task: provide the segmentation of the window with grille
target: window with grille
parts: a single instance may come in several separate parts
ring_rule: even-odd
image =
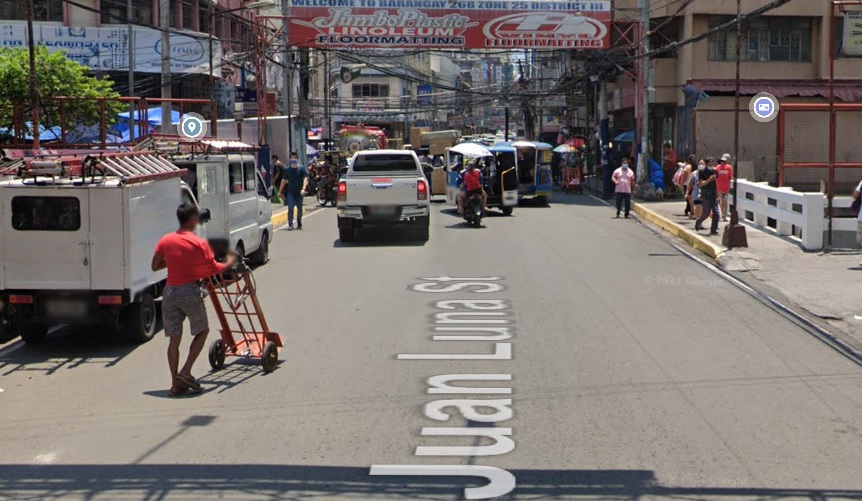
[[[353,86],[353,98],[376,97],[389,97],[389,85],[379,84],[358,84]]]
[[[127,12],[127,0],[101,0],[101,24],[126,24]],[[152,2],[132,2],[132,22],[138,24],[151,25],[154,21],[153,17]]]
[[[34,12],[34,21],[44,21],[63,22],[63,0],[33,0]],[[27,2],[19,0],[0,0],[0,20],[18,20],[22,21],[27,20],[28,9]]]
[[[774,62],[811,62],[812,36],[811,19],[806,17],[760,17],[746,22],[741,31],[742,43],[740,57],[741,61]],[[734,27],[711,35],[708,39],[708,61],[735,61],[736,57],[737,27]],[[710,16],[708,23],[710,29],[733,20],[728,16]]]

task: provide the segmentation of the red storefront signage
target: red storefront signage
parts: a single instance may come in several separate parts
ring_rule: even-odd
[[[577,49],[601,49],[610,47],[610,1],[413,0],[288,0],[289,44],[302,47],[381,48],[517,49],[522,48]]]

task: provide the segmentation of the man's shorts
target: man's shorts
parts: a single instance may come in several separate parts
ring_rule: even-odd
[[[720,200],[727,200],[729,196],[729,193],[727,192],[718,192],[717,197]]]
[[[200,286],[196,283],[177,286],[166,286],[164,291],[162,305],[162,313],[165,335],[169,337],[181,336],[183,332],[183,321],[188,317],[192,335],[198,335],[208,329],[208,322],[206,310],[200,290]]]

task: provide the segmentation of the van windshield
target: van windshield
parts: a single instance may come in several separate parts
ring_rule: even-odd
[[[378,154],[376,155],[358,155],[354,161],[353,168],[353,172],[413,172],[417,171],[417,165],[412,155],[396,154],[386,155]]]

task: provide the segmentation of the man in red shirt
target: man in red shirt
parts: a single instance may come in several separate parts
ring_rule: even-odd
[[[172,380],[170,396],[176,396],[190,389],[198,391],[202,388],[191,374],[191,369],[202,350],[209,330],[206,311],[200,289],[201,281],[224,271],[232,266],[236,255],[230,254],[224,263],[217,262],[208,242],[193,233],[200,220],[200,212],[194,204],[184,203],[177,208],[178,231],[164,236],[156,246],[151,266],[154,272],[166,268],[168,272],[166,286],[163,294],[162,315],[165,334],[169,339],[167,354]],[[182,340],[183,322],[187,317],[189,321],[193,338],[185,365],[178,371],[179,349]]]
[[[716,189],[719,200],[722,219],[726,221],[728,217],[727,207],[728,203],[728,195],[730,191],[731,183],[733,176],[733,166],[728,162],[731,158],[730,154],[725,153],[721,158],[718,164],[715,168],[716,174]]]

